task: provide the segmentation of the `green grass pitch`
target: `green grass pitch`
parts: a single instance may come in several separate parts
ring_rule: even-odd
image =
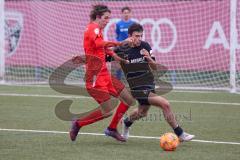
[[[157,159],[172,160],[191,160],[236,160],[240,158],[240,95],[221,92],[211,92],[207,93],[195,92],[177,92],[173,91],[163,96],[170,100],[173,110],[181,126],[188,132],[196,135],[196,140],[201,140],[181,144],[175,152],[168,152],[164,151],[160,148],[158,139],[131,138],[125,143],[120,143],[111,138],[100,135],[88,135],[84,134],[79,136],[76,142],[71,142],[67,133],[70,126],[70,122],[63,121],[57,118],[54,111],[55,105],[62,100],[67,99],[64,95],[56,92],[48,87],[0,86],[0,160],[85,160],[153,160]],[[163,133],[172,131],[164,120],[161,112],[152,106],[147,117],[136,122],[131,129],[130,134],[135,136],[154,137],[160,137]],[[77,113],[93,109],[97,105],[92,99],[81,97],[79,98],[71,98],[73,102],[71,109],[72,112]],[[109,118],[81,129],[81,133],[103,133],[104,129],[112,118]],[[34,130],[31,132],[7,131],[2,129],[15,129]],[[54,133],[50,132],[36,133],[37,130],[48,131],[62,131],[65,133]],[[227,143],[213,143],[213,141],[222,142]],[[201,142],[204,140],[211,142],[205,143]],[[235,142],[235,144],[228,144],[228,142]]]

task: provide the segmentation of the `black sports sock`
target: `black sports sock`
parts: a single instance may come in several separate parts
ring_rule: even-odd
[[[183,132],[183,129],[179,126],[174,129],[174,133],[179,137]]]
[[[129,127],[134,123],[130,121],[128,117],[124,119],[124,124],[128,127]]]

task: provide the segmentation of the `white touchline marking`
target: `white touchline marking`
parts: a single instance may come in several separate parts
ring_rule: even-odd
[[[91,97],[83,96],[76,96],[60,95],[49,95],[33,94],[27,94],[11,93],[0,93],[0,96],[11,96],[15,97],[13,96],[20,97],[35,97],[52,98],[62,98],[79,99],[92,99]],[[225,105],[229,105],[240,106],[240,103],[233,103],[221,102],[217,102],[201,101],[187,101],[173,100],[169,100],[170,102],[175,103],[185,103],[202,104],[210,104]]]
[[[240,106],[240,103],[232,103],[220,102],[216,102],[202,101],[185,101],[173,100],[169,100],[170,102],[185,103],[190,103],[205,104],[213,104],[228,105],[233,105]]]
[[[227,88],[216,88],[218,89],[213,88],[195,87],[194,88],[190,87],[174,87],[174,88],[171,92],[189,93],[207,93],[205,94],[214,93],[229,93],[229,89]],[[10,83],[1,83],[0,81],[0,88],[1,86],[14,87],[23,87],[46,88],[50,88],[49,83],[47,82],[32,84]],[[83,86],[85,86],[84,85],[83,81],[82,83],[77,82],[79,83],[69,83],[70,85]],[[233,94],[239,94],[239,92],[237,92]],[[159,88],[159,86],[156,86],[156,88]]]
[[[33,130],[17,129],[6,129],[0,128],[0,131],[15,132],[24,132],[37,133],[41,133],[58,134],[68,134],[68,132],[62,131],[55,131],[39,130]],[[192,142],[208,143],[219,144],[227,144],[236,145],[240,145],[240,142],[229,142],[215,141],[201,140],[193,139]],[[130,135],[129,137],[133,138],[146,139],[158,139],[159,141],[160,137],[143,136],[138,136]],[[89,135],[100,136],[104,136],[104,134],[100,133],[81,133],[83,132],[79,133],[79,134],[84,135]]]
[[[80,96],[75,96],[59,95],[49,95],[33,94],[27,94],[11,93],[0,93],[0,96],[11,96],[15,97],[13,96],[20,97],[36,97],[51,98],[65,98],[80,99],[86,98],[90,98],[92,97]]]

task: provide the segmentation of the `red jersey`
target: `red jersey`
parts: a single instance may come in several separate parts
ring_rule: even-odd
[[[86,56],[94,57],[99,58],[99,62],[100,60],[103,66],[101,67],[105,67],[106,65],[105,58],[105,54],[109,54],[112,55],[112,52],[105,52],[104,45],[104,41],[102,31],[97,23],[91,22],[90,22],[86,28],[84,35],[84,41],[83,43],[84,49]],[[88,61],[87,60],[87,65],[90,65]],[[96,65],[96,63],[92,64],[95,65]]]
[[[84,42],[83,42],[85,54],[88,55],[92,56],[96,56],[102,60],[102,62],[105,58],[104,48],[102,44],[101,46],[101,43],[103,40],[102,30],[99,27],[97,23],[92,22],[90,23],[89,23],[85,31],[84,36]]]
[[[99,103],[101,103],[105,101],[110,98],[110,95],[117,96],[121,93],[119,92],[125,87],[122,83],[111,76],[107,69],[105,59],[105,54],[113,55],[113,52],[106,52],[104,46],[105,42],[103,38],[102,30],[97,23],[92,22],[90,23],[89,23],[84,34],[84,49],[86,57],[86,76],[85,74],[86,82],[86,87],[88,91],[89,94]]]

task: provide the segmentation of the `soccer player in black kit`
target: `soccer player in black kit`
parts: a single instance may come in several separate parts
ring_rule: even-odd
[[[123,137],[128,140],[130,126],[134,123],[134,121],[147,116],[147,113],[151,105],[162,109],[163,114],[165,119],[172,128],[175,134],[179,137],[180,141],[188,141],[192,140],[195,136],[185,132],[183,130],[178,124],[171,109],[170,104],[164,97],[160,96],[155,93],[155,86],[154,77],[152,71],[157,69],[157,64],[156,62],[150,46],[146,41],[142,41],[143,32],[143,28],[141,24],[134,23],[129,27],[128,32],[129,35],[128,40],[132,41],[132,46],[128,47],[123,46],[115,48],[115,53],[116,53],[126,59],[131,63],[127,64],[121,64],[122,69],[129,84],[132,94],[138,102],[138,107],[131,112],[129,116],[124,119],[124,126]],[[115,116],[121,117],[124,113],[120,113],[116,112]]]

